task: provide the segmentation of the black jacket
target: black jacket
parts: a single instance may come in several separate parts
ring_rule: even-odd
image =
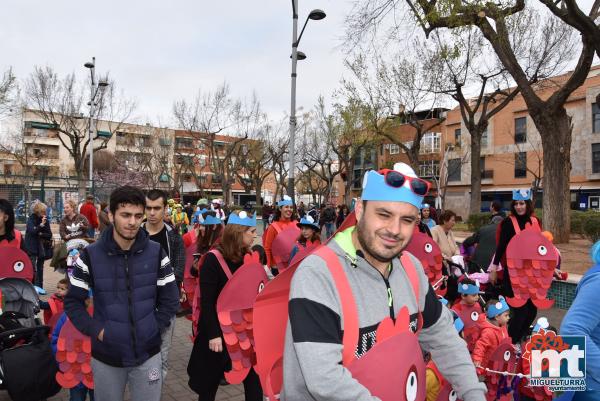
[[[111,366],[126,367],[138,366],[160,351],[161,341],[161,334],[169,325],[179,306],[179,295],[168,257],[159,244],[149,240],[146,231],[140,229],[131,250],[123,251],[113,239],[113,229],[107,229],[102,234],[99,240],[83,249],[75,265],[70,287],[65,300],[65,311],[77,329],[92,339],[92,353],[93,357]],[[93,289],[94,315],[90,318],[84,303],[89,294],[89,289]],[[98,340],[98,335],[104,329],[103,341]]]
[[[43,239],[48,240],[52,240],[52,233],[50,227],[50,223],[47,221],[45,225],[41,227],[42,218],[33,212],[29,217],[27,221],[25,239],[25,248],[28,254],[36,256],[43,252],[44,248],[42,242]]]

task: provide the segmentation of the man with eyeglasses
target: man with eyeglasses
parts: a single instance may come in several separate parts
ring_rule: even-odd
[[[326,246],[306,258],[295,271],[290,287],[289,318],[285,341],[282,401],[317,400],[379,400],[380,389],[366,383],[375,378],[393,392],[393,399],[424,400],[424,372],[414,373],[409,361],[422,357],[419,347],[394,353],[378,353],[379,336],[377,330],[381,322],[390,318],[394,321],[406,321],[404,308],[408,309],[408,327],[399,328],[416,334],[422,348],[429,352],[440,371],[453,386],[460,398],[466,401],[484,400],[485,386],[479,383],[465,343],[455,332],[451,312],[442,306],[431,287],[419,261],[410,254],[401,255],[411,239],[421,204],[431,184],[418,178],[412,169],[404,163],[397,163],[392,170],[368,171],[363,178],[362,196],[355,205],[356,225],[338,232]],[[348,368],[372,351],[371,357],[366,359],[371,378],[354,377],[355,370]],[[398,369],[385,368],[390,360],[404,365],[408,374],[397,380]]]

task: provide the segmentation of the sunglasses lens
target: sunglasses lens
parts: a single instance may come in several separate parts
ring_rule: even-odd
[[[428,191],[428,187],[426,182],[421,180],[416,179],[412,179],[414,180],[411,180],[411,188],[415,194],[422,196],[426,195]]]
[[[405,179],[404,175],[398,172],[392,171],[388,173],[385,175],[386,183],[392,187],[397,188],[402,187],[405,181]]]

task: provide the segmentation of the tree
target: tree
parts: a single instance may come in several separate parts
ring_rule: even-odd
[[[228,128],[232,128],[237,124],[243,124],[244,119],[250,119],[252,114],[256,109],[252,104],[247,108],[242,102],[232,100],[229,93],[229,86],[224,82],[213,92],[203,92],[199,90],[197,95],[190,103],[185,100],[176,101],[173,106],[173,113],[180,126],[187,131],[189,135],[198,140],[204,146],[208,153],[208,163],[213,173],[211,184],[220,184],[225,204],[230,204],[231,192],[231,187],[235,180],[232,157],[240,143],[245,140],[247,136],[240,137],[238,133],[227,139],[220,137]]]
[[[58,137],[62,145],[68,152],[73,161],[79,187],[80,195],[84,195],[86,189],[85,166],[89,146],[93,146],[93,152],[105,149],[110,138],[98,135],[98,130],[94,134],[91,145],[88,137],[89,119],[83,118],[90,113],[86,106],[91,96],[88,92],[91,86],[87,84],[83,85],[78,82],[74,74],[70,74],[63,78],[59,78],[58,74],[50,67],[36,67],[25,83],[24,95],[26,104],[36,116],[51,126],[59,133]],[[92,118],[98,120],[103,120],[103,126],[112,134],[116,133],[125,121],[130,118],[135,108],[135,103],[125,98],[123,94],[118,92],[114,81],[111,81],[107,89],[100,96]]]
[[[421,141],[426,133],[443,123],[445,117],[435,108],[440,102],[439,96],[434,90],[436,76],[424,62],[418,59],[410,60],[406,57],[405,50],[395,53],[388,62],[376,53],[372,57],[373,65],[368,64],[364,55],[360,54],[346,64],[355,77],[353,81],[343,80],[343,90],[349,99],[358,104],[364,127],[382,139],[386,139],[399,146],[407,156],[409,163],[416,171],[419,167],[419,158],[421,147]],[[397,128],[404,123],[414,128],[413,140],[406,143],[397,134]]]
[[[556,243],[569,242],[570,176],[570,157],[572,126],[571,120],[564,107],[568,98],[585,80],[592,64],[595,47],[593,40],[587,36],[582,36],[581,50],[574,71],[560,80],[542,80],[537,84],[538,76],[547,76],[546,71],[524,69],[527,59],[532,57],[554,61],[545,65],[553,65],[556,71],[569,60],[561,60],[557,49],[563,48],[565,41],[572,41],[572,32],[564,29],[562,23],[553,17],[541,18],[535,13],[521,13],[525,8],[525,0],[504,1],[499,3],[474,1],[432,0],[405,0],[418,24],[428,37],[435,30],[446,28],[452,29],[474,26],[480,30],[518,87],[542,139],[544,158],[544,177],[553,177],[544,183],[544,192],[553,196],[544,196],[543,202],[544,208],[543,223],[545,228],[553,232]],[[390,10],[400,6],[398,2],[387,0],[366,0],[356,14],[357,18],[352,23],[355,30],[368,22],[376,26],[386,14],[380,10]],[[540,30],[513,31],[515,19],[529,18],[528,26],[540,26]]]
[[[10,68],[4,72],[0,80],[0,116],[4,116],[8,112],[14,107],[14,103],[17,97],[18,87],[16,79],[12,71],[12,68]]]

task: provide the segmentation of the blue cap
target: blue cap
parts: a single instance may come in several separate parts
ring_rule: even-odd
[[[212,215],[209,215],[204,218],[204,220],[199,224],[204,225],[218,225],[222,223],[221,219],[218,218]]]
[[[300,229],[303,226],[308,226],[318,231],[320,230],[320,226],[319,226],[318,222],[315,222],[312,216],[308,215],[304,216],[297,225]]]
[[[520,190],[513,190],[512,200],[516,201],[524,201],[531,200],[531,190],[529,189],[522,189]]]
[[[283,199],[277,202],[277,206],[279,207],[288,206],[292,206],[293,204],[293,200],[288,195],[284,195]]]
[[[479,294],[480,290],[479,284],[476,280],[476,285],[464,283],[458,283],[458,293],[466,295],[472,295]]]
[[[410,183],[407,179],[401,188],[395,188],[386,184],[384,175],[372,170],[366,173],[363,178],[361,200],[385,201],[396,202],[403,202],[411,204],[420,209],[423,201],[423,197],[414,193],[410,188]],[[417,177],[412,168],[404,163],[396,163],[393,169],[407,176]]]
[[[230,214],[227,225],[233,224],[238,225],[250,227],[256,227],[256,212],[250,217],[246,211],[242,211],[238,213],[240,214],[232,213]]]
[[[489,306],[487,312],[487,317],[489,318],[493,318],[504,312],[509,310],[509,307],[505,300],[504,296],[500,296],[498,302]]]

